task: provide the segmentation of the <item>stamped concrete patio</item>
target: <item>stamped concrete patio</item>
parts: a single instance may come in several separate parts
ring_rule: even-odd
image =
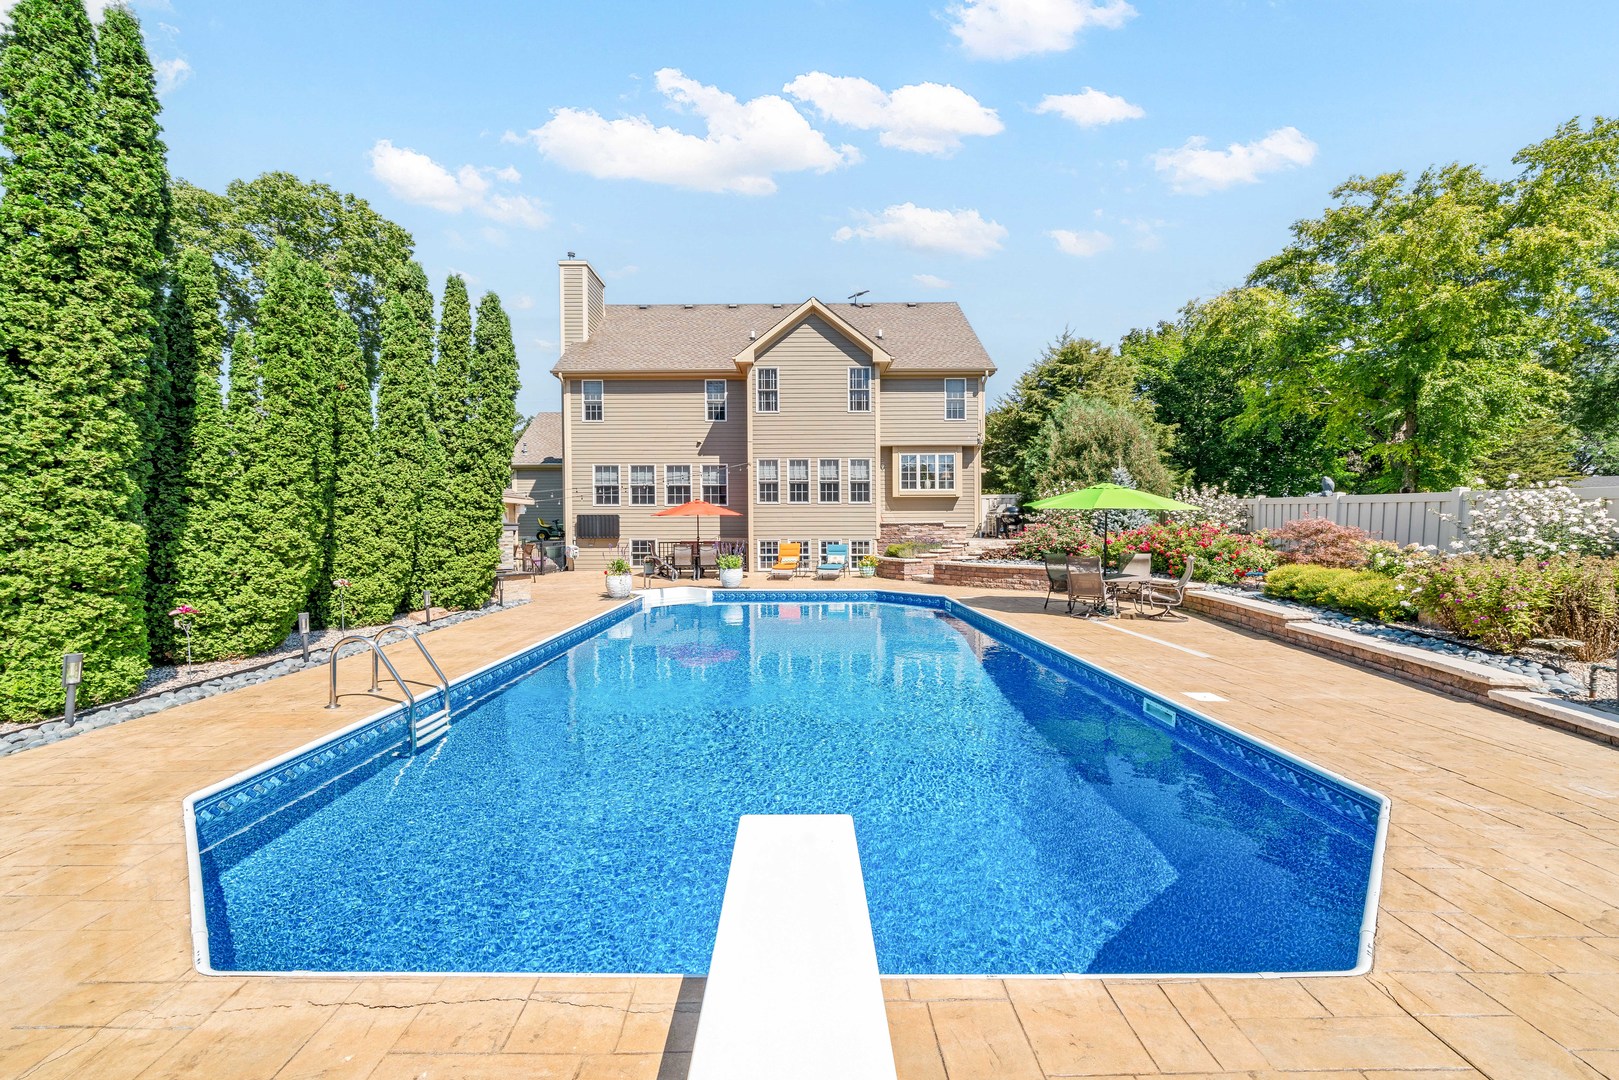
[[[1365,977],[1298,980],[888,980],[889,1018],[900,1074],[905,1080],[1079,1076],[1564,1078],[1619,1077],[1619,751],[1213,623],[1089,622],[1041,612],[1038,596],[939,589],[1175,699],[1202,690],[1226,699],[1196,707],[1391,796],[1394,804],[1372,973]],[[0,960],[6,1003],[0,1029],[0,1077],[439,1078],[682,1078],[702,996],[701,979],[328,979],[202,977],[192,968],[181,803],[185,795],[366,715],[378,702],[350,693],[342,713],[325,712],[324,673],[304,672],[0,760]],[[534,604],[432,633],[432,648],[451,677],[606,609],[597,574],[555,574],[536,583]],[[388,651],[407,675],[425,676],[406,642]],[[343,686],[363,687],[362,661],[350,660]]]

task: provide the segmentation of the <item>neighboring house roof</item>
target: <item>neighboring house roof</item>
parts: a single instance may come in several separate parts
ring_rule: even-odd
[[[556,373],[698,373],[736,376],[735,358],[750,345],[750,330],[761,339],[803,305],[793,304],[607,305],[603,325],[586,341],[569,346],[552,370]],[[949,302],[826,305],[853,328],[881,345],[893,359],[890,372],[938,370],[989,373],[996,369],[958,304]]]
[[[514,467],[527,466],[561,465],[563,453],[561,412],[543,412],[536,415],[518,439],[514,452],[512,463]]]

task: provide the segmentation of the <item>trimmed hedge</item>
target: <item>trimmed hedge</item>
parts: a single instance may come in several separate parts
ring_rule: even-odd
[[[1288,564],[1270,571],[1265,578],[1264,592],[1267,596],[1335,610],[1352,616],[1384,622],[1399,619],[1406,610],[1402,605],[1403,594],[1390,577],[1371,571],[1336,568],[1307,564]]]

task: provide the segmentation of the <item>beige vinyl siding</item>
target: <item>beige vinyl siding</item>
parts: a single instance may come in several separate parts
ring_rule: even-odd
[[[516,466],[513,471],[512,489],[519,495],[534,500],[535,505],[523,507],[519,516],[518,530],[522,540],[533,539],[541,519],[554,523],[563,517],[563,471],[561,466]]]
[[[877,467],[877,416],[875,399],[871,411],[856,414],[848,411],[848,370],[854,367],[871,368],[870,357],[818,316],[811,316],[759,354],[754,369],[771,368],[778,370],[778,412],[751,414],[753,460],[774,459],[780,461],[780,503],[754,505],[752,531],[756,540],[789,540],[800,538],[843,540],[875,538],[878,494],[870,504],[848,503],[849,460],[872,459],[874,474]],[[810,463],[810,504],[788,504],[787,461],[806,458]],[[819,463],[822,458],[839,460],[840,498],[836,504],[820,502]],[[747,404],[753,404],[754,379],[749,379]]]
[[[878,381],[881,398],[883,444],[890,446],[974,446],[979,433],[979,378],[970,375],[966,377],[966,419],[946,420],[945,377],[914,377],[890,375]]]
[[[561,328],[563,348],[584,340],[586,323],[584,278],[586,273],[582,266],[564,266],[561,271]]]
[[[630,540],[685,540],[697,535],[697,520],[689,517],[654,517],[654,512],[665,508],[665,467],[671,464],[692,467],[693,498],[701,497],[702,465],[728,465],[727,507],[745,516],[702,519],[701,528],[703,539],[746,540],[751,470],[746,469],[746,411],[738,406],[746,389],[742,380],[728,380],[728,420],[711,423],[706,419],[704,379],[604,379],[603,422],[580,422],[581,378],[564,379],[567,492],[569,499],[568,537],[580,545],[579,568],[599,571],[611,556],[612,542],[576,539],[578,515],[617,514],[620,522],[620,542],[627,546]],[[621,491],[617,507],[594,505],[594,468],[598,465],[618,465]],[[631,465],[655,465],[656,505],[630,505]]]

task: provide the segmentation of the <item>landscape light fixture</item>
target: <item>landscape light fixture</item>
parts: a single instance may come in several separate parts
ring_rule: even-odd
[[[62,667],[62,683],[66,695],[64,715],[64,722],[69,725],[73,724],[76,712],[76,691],[82,680],[83,653],[69,653],[64,655]]]
[[[504,578],[497,577],[497,603],[499,607],[504,608]]]
[[[301,637],[302,645],[302,660],[307,664],[310,659],[309,640],[309,612],[300,612],[298,616],[298,631]]]
[[[423,593],[424,612],[425,622],[428,627],[431,627],[431,598],[430,589],[424,588]]]

